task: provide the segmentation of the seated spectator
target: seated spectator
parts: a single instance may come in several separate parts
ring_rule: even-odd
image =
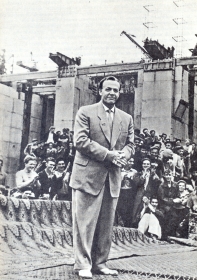
[[[51,193],[51,189],[53,186],[54,182],[53,178],[54,179],[55,160],[55,159],[50,157],[46,159],[46,167],[43,171],[39,172],[40,191],[40,196],[41,198],[45,198],[47,199],[51,198],[50,193]]]
[[[69,167],[65,168],[65,162],[63,158],[59,158],[56,162],[56,169],[54,173],[53,181],[53,185],[51,186],[50,197],[51,199],[60,200],[64,200],[71,201],[72,199],[72,190],[69,186],[70,176],[70,172],[68,171]]]
[[[154,240],[161,239],[162,234],[161,231],[160,221],[163,217],[163,213],[158,208],[158,201],[157,197],[153,197],[149,200],[147,197],[143,197],[144,206],[141,212],[141,217],[140,221],[138,225],[138,230],[144,234],[148,233],[150,237]]]
[[[24,150],[24,152],[25,156],[29,156],[27,155],[31,156],[36,157],[35,153],[34,153],[35,151],[38,147],[38,141],[37,139],[33,139],[31,143],[27,144],[27,145]]]
[[[57,150],[58,149],[54,148],[53,143],[49,143],[48,146],[48,148],[46,150],[46,158],[50,157],[55,158],[56,158]]]
[[[46,133],[45,132],[44,138],[44,142],[48,144],[49,143],[57,143],[58,139],[58,138],[55,132],[55,128],[56,127],[52,126],[48,129],[50,130]]]
[[[140,214],[143,208],[143,202],[142,198],[145,196],[148,198],[152,197],[157,195],[158,188],[161,182],[159,178],[155,172],[151,173],[151,163],[150,159],[146,158],[142,160],[142,172],[139,173],[139,176],[137,182],[137,192],[135,198],[133,210],[133,227],[137,227],[138,223],[140,219]]]
[[[38,180],[38,175],[34,170],[37,163],[36,159],[35,158],[30,156],[26,156],[24,160],[25,167],[24,169],[17,172],[16,175],[16,187],[15,189],[11,191],[11,193],[15,193],[16,190],[16,192],[15,197],[22,198],[22,194],[26,191],[32,191],[34,194],[36,199],[37,198],[38,198],[40,188],[40,184]]]
[[[7,186],[7,172],[6,174],[3,170],[3,158],[0,157],[0,185],[5,186]]]

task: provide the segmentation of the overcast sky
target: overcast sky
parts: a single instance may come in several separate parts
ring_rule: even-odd
[[[12,63],[11,55],[14,54],[14,64],[19,60],[30,65],[30,53],[33,52],[33,58],[38,62],[37,65],[40,71],[56,69],[56,64],[49,59],[49,52],[53,53],[60,52],[70,57],[82,56],[82,66],[98,64],[110,63],[131,62],[139,61],[143,56],[140,50],[124,36],[119,35],[124,30],[129,33],[135,35],[137,42],[143,45],[143,40],[147,37],[158,40],[167,47],[174,45],[178,52],[182,52],[182,56],[190,56],[189,48],[193,48],[197,42],[197,11],[197,0],[106,0],[23,0],[1,0],[0,19],[0,49],[6,49],[7,73],[10,73],[10,66]],[[180,36],[186,40],[181,43],[177,43],[171,38],[176,36]],[[14,73],[26,71],[15,65],[14,66]],[[147,28],[142,24],[146,22],[150,22],[149,27],[153,24],[154,28]],[[179,22],[183,19],[185,24],[178,24],[174,23],[173,19]],[[149,12],[143,7],[145,5]],[[176,2],[177,6],[172,2]]]

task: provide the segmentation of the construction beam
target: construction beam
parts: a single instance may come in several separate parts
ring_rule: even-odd
[[[141,69],[143,69],[143,63],[137,62],[133,63],[112,64],[96,66],[82,67],[78,67],[77,70],[77,75],[83,75],[94,74],[112,72],[129,71],[133,70],[133,71]]]
[[[190,56],[192,57],[188,57],[178,58],[176,60],[176,64],[177,66],[192,65],[197,65],[197,56]]]
[[[56,90],[55,85],[41,85],[39,86],[33,86],[32,92],[35,93],[43,93],[50,92],[52,94],[53,92],[54,94]]]
[[[10,82],[26,80],[46,79],[56,79],[57,77],[57,72],[55,69],[55,71],[37,72],[32,72],[16,74],[2,75],[0,77],[0,82]]]

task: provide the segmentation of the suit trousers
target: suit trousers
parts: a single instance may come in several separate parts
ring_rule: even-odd
[[[73,242],[75,262],[74,269],[76,270],[85,269],[89,269],[98,270],[106,267],[106,264],[111,246],[112,238],[113,226],[118,198],[111,197],[109,186],[109,182],[107,179],[105,185],[97,196],[92,195],[78,190],[72,190],[72,198],[73,232]]]

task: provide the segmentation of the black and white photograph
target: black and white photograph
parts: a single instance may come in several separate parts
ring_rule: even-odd
[[[0,223],[0,280],[81,280],[85,279],[102,280],[160,280],[164,279],[197,280],[197,0],[55,0],[0,0],[0,8]]]

